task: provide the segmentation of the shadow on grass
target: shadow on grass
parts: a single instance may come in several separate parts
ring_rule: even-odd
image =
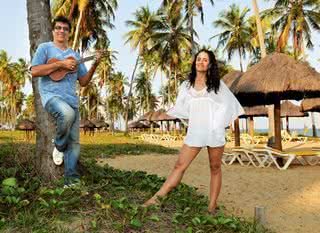
[[[108,158],[113,157],[119,155],[138,155],[151,153],[162,154],[177,154],[178,150],[158,145],[148,144],[147,144],[146,144],[124,143],[126,144],[101,144],[97,145],[93,144],[89,144],[81,145],[81,156],[85,158]]]

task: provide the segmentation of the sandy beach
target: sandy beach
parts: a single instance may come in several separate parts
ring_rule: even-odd
[[[219,199],[219,204],[225,206],[227,213],[248,218],[253,218],[255,206],[264,206],[266,209],[268,227],[278,233],[316,233],[320,232],[320,166],[308,166],[294,165],[290,166],[288,170],[280,171],[274,167],[266,168],[242,167],[238,164],[234,164],[230,166],[223,166],[223,183],[221,193]],[[140,170],[145,171],[151,174],[157,174],[161,176],[167,176],[175,163],[177,155],[150,155],[128,156],[121,156],[111,159],[99,161],[99,163],[106,163],[116,168],[127,170]],[[199,192],[207,195],[209,188],[209,166],[207,153],[204,148],[187,171],[182,181],[188,184],[197,187]],[[295,145],[286,145],[289,147]]]

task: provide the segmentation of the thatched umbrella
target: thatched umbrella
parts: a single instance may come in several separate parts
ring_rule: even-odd
[[[286,129],[289,133],[290,132],[289,127],[289,117],[307,117],[308,115],[308,113],[301,112],[300,106],[296,105],[289,101],[284,101],[281,105],[281,117],[285,117],[286,119]]]
[[[36,127],[35,122],[28,119],[24,119],[20,121],[19,121],[16,127],[19,130],[24,130],[26,134],[26,138],[28,141],[31,137],[32,131],[34,131]]]
[[[88,130],[89,132],[89,136],[92,135],[94,135],[94,130],[95,126],[90,120],[86,119],[82,119],[81,121],[80,119],[80,126],[78,127],[83,128],[84,132],[85,135]]]
[[[224,81],[224,82],[232,92],[234,92],[236,87],[236,83],[233,83],[237,80],[245,73],[242,72],[237,70],[233,70],[235,71],[232,71],[223,76],[222,80]]]
[[[150,126],[143,123],[144,122],[138,121],[133,121],[135,122],[131,122],[128,124],[128,128],[132,130],[135,129],[140,129],[138,130],[142,129],[146,129],[150,128]]]
[[[253,118],[256,117],[267,117],[268,115],[268,111],[266,107],[262,105],[257,105],[259,106],[248,107],[244,107],[245,114],[240,116],[239,118],[249,118],[249,127],[248,125],[249,131],[249,133],[253,138],[254,134],[254,122]]]
[[[222,79],[231,91],[231,92],[235,93],[236,82],[235,81],[239,79],[243,74],[243,72],[237,70],[233,70],[235,71],[232,71],[223,76]],[[239,119],[236,119],[234,122],[234,128],[235,142],[235,146],[240,146],[240,134]]]
[[[158,116],[161,115],[161,114],[167,112],[163,109],[159,109],[161,110],[154,111],[150,111],[148,112],[138,119],[138,121],[146,121],[150,122],[154,121],[158,121]],[[153,126],[151,123],[151,133],[153,130]]]
[[[95,125],[95,129],[96,127],[99,131],[101,128],[107,128],[109,126],[108,123],[107,123],[104,121],[100,119],[91,119],[93,120],[89,120]]]
[[[301,111],[306,112],[320,112],[320,98],[311,98],[309,99],[304,99],[301,103]]]
[[[264,58],[258,63],[253,66],[239,78],[233,82],[235,93],[242,105],[248,106],[274,104],[275,106],[274,116],[275,120],[275,145],[272,146],[282,151],[281,139],[280,116],[280,100],[291,99],[299,100],[305,98],[320,97],[320,74],[313,69],[308,64],[297,61],[287,55],[278,53],[275,53]]]
[[[320,98],[312,98],[310,99],[304,99],[301,104],[301,111],[306,112],[320,112]],[[312,122],[312,126],[313,136],[316,137],[317,135],[316,127],[315,125],[315,121],[313,113],[311,114]]]

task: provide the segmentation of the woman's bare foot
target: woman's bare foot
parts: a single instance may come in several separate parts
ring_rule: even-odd
[[[157,196],[154,196],[148,200],[141,206],[146,207],[153,205],[159,205],[160,203],[160,202]]]
[[[208,210],[209,214],[214,215],[212,216],[216,216],[217,215],[219,211],[219,207],[215,206],[216,207],[211,208],[213,207],[209,207]]]

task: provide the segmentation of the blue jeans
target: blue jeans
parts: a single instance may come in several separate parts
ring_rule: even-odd
[[[46,104],[45,108],[49,114],[55,118],[56,122],[56,135],[54,141],[56,147],[59,151],[64,153],[64,170],[65,184],[69,184],[73,179],[79,179],[79,175],[76,168],[79,157],[80,152],[79,133],[79,111],[77,108],[73,108],[60,97],[53,97]]]

